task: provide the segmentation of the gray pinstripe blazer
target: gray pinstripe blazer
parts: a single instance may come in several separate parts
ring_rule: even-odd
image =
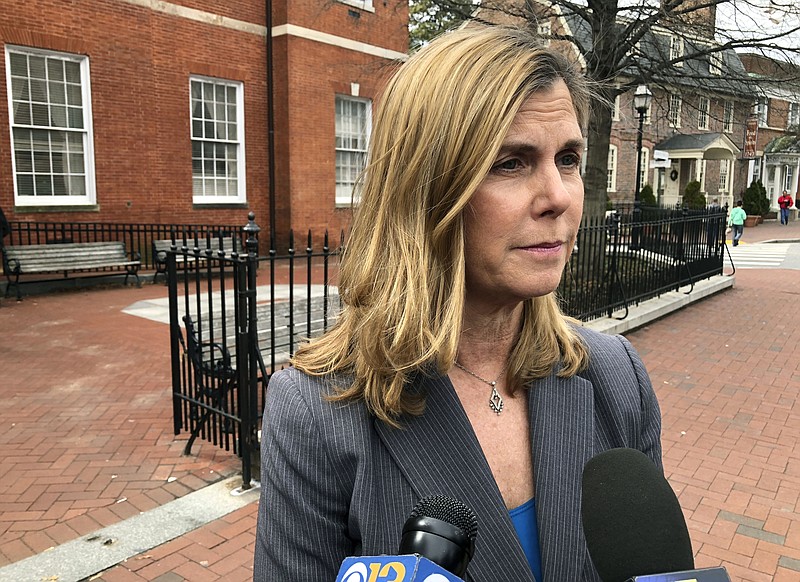
[[[465,577],[470,582],[534,582],[508,513],[473,430],[448,377],[420,378],[412,386],[427,393],[427,408],[422,416],[409,418],[403,429],[393,429],[369,416],[362,403],[333,404],[320,397],[331,389],[329,383],[291,368],[275,374],[269,385],[262,434],[262,487],[255,553],[254,580],[258,582],[333,582],[344,556],[396,554],[403,523],[419,498],[429,494],[445,494],[461,500],[476,511],[479,527],[475,553]],[[530,388],[529,405],[542,569],[545,582],[600,581],[587,553],[580,520],[581,475],[585,463],[594,455],[609,448],[630,447],[641,450],[661,467],[660,410],[643,364],[626,338],[580,330],[591,351],[591,364],[585,372],[568,380],[551,376],[534,383]]]

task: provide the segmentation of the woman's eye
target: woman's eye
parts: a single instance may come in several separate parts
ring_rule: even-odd
[[[510,171],[518,169],[522,163],[517,159],[509,159],[499,163],[494,166],[494,169],[497,170]]]
[[[567,167],[575,167],[579,166],[580,162],[580,157],[576,154],[564,154],[560,159],[560,165]]]

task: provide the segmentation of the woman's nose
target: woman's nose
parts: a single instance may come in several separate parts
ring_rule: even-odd
[[[532,211],[535,216],[558,216],[567,210],[573,202],[573,193],[565,182],[565,175],[553,164],[532,175],[528,185],[531,196]],[[576,186],[572,184],[572,191]]]

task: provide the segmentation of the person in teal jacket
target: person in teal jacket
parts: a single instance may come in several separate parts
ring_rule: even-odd
[[[746,217],[746,212],[742,209],[743,202],[739,200],[731,212],[728,221],[728,226],[732,227],[733,231],[733,247],[738,246],[740,240],[742,236]]]

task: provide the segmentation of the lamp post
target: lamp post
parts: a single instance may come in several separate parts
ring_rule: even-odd
[[[637,146],[637,157],[634,199],[633,221],[632,236],[630,247],[631,250],[640,250],[641,227],[639,224],[641,220],[641,206],[640,193],[642,169],[642,149],[643,127],[645,116],[650,106],[652,99],[652,93],[646,85],[639,85],[634,94],[633,101],[633,105],[638,115]]]

